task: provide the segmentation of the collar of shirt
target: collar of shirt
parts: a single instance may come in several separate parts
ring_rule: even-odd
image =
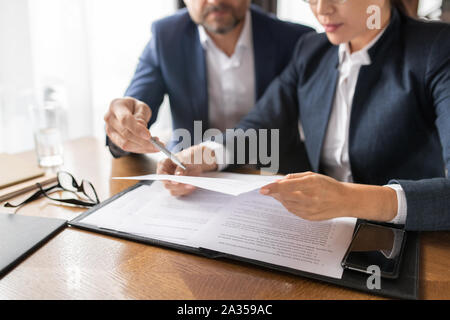
[[[344,43],[339,46],[339,65],[341,72],[344,65],[348,63],[351,66],[355,65],[356,66],[367,65],[371,65],[371,60],[370,56],[368,52],[375,44],[381,37],[384,33],[386,29],[383,29],[371,42],[362,49],[356,52],[352,53],[350,51],[349,43]]]
[[[217,47],[202,25],[198,25],[198,29],[200,41],[203,48],[208,51],[209,50],[220,53],[223,58],[226,57],[229,63],[226,63],[222,66],[226,69],[233,67],[239,67],[241,63],[242,54],[245,49],[252,49],[253,45],[252,26],[252,17],[250,11],[247,11],[243,28],[240,36],[238,40],[234,54],[230,57],[227,57],[225,53]]]

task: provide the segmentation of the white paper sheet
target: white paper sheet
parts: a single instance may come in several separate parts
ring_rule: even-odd
[[[118,231],[182,245],[192,246],[190,239],[206,225],[229,201],[232,196],[205,190],[198,190],[188,197],[177,198],[170,195],[161,182],[154,182],[151,186],[144,185],[128,193],[84,219],[82,222],[102,228]]]
[[[255,191],[236,198],[226,209],[227,214],[217,216],[191,240],[197,246],[216,251],[282,266],[335,278],[342,278],[343,270],[341,263],[346,251],[350,244],[356,222],[355,218],[344,218],[321,222],[314,222],[306,221],[290,213],[277,201],[272,198],[262,196]]]
[[[121,180],[155,181],[161,181],[166,180],[195,186],[204,189],[236,196],[256,190],[280,178],[280,177],[255,176],[264,178],[260,179],[250,178],[247,180],[237,179],[231,175],[225,176],[228,178],[220,178],[208,176],[204,177],[181,176],[167,175],[144,175],[146,176],[128,177],[117,177],[112,179]],[[244,176],[248,177],[250,175],[237,175],[240,176]]]

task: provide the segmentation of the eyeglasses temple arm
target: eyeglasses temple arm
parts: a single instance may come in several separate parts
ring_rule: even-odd
[[[41,185],[40,184],[36,184],[36,185],[39,190],[32,195],[21,203],[16,205],[14,205],[8,202],[9,203],[4,204],[4,207],[9,208],[17,208],[24,205],[37,199],[42,195],[44,190],[44,193],[49,191],[57,187],[59,187],[59,184],[54,186],[52,186],[46,189],[42,189]]]

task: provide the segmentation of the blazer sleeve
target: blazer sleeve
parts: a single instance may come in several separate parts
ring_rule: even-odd
[[[450,43],[448,40],[450,37],[450,26],[446,26],[438,35],[432,46],[428,60],[427,72],[425,78],[425,82],[433,104],[436,116],[435,124],[437,128],[442,147],[447,173],[447,178],[441,178],[429,179],[418,181],[408,181],[400,180],[391,182],[400,184],[405,192],[407,203],[407,211],[406,229],[416,231],[427,231],[450,230],[450,180],[448,177],[448,172],[450,169]]]
[[[157,23],[152,24],[152,37],[150,41],[146,46],[141,56],[140,56],[138,65],[130,85],[126,91],[125,96],[132,97],[144,102],[149,106],[152,112],[152,116],[147,126],[149,127],[156,122],[158,112],[167,91],[164,79],[162,75],[159,54],[160,32]],[[106,144],[108,145],[113,156],[117,158],[129,155],[130,153],[124,151],[117,146],[107,137]]]

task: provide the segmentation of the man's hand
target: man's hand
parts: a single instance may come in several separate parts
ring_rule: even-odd
[[[176,155],[179,160],[183,163],[187,170],[184,170],[178,166],[168,158],[159,162],[157,168],[157,174],[168,175],[198,176],[205,172],[217,170],[217,166],[215,156],[213,151],[203,146],[195,146],[181,152]],[[172,196],[180,197],[189,195],[197,189],[193,186],[169,181],[164,181],[165,188],[169,190]]]
[[[304,219],[312,221],[319,221],[342,217],[353,217],[370,220],[386,222],[391,220],[396,216],[397,210],[397,197],[395,191],[387,187],[354,184],[339,182],[332,178],[322,175],[310,172],[296,174],[292,174],[283,179],[264,187],[260,191],[261,194],[273,197],[277,200],[290,212]]]
[[[128,152],[141,154],[150,153],[155,153],[160,151],[150,142],[151,135],[147,127],[147,125],[150,120],[152,113],[148,105],[134,98],[123,98],[113,100],[107,113],[104,118],[106,125],[106,132],[111,141],[123,150]]]

